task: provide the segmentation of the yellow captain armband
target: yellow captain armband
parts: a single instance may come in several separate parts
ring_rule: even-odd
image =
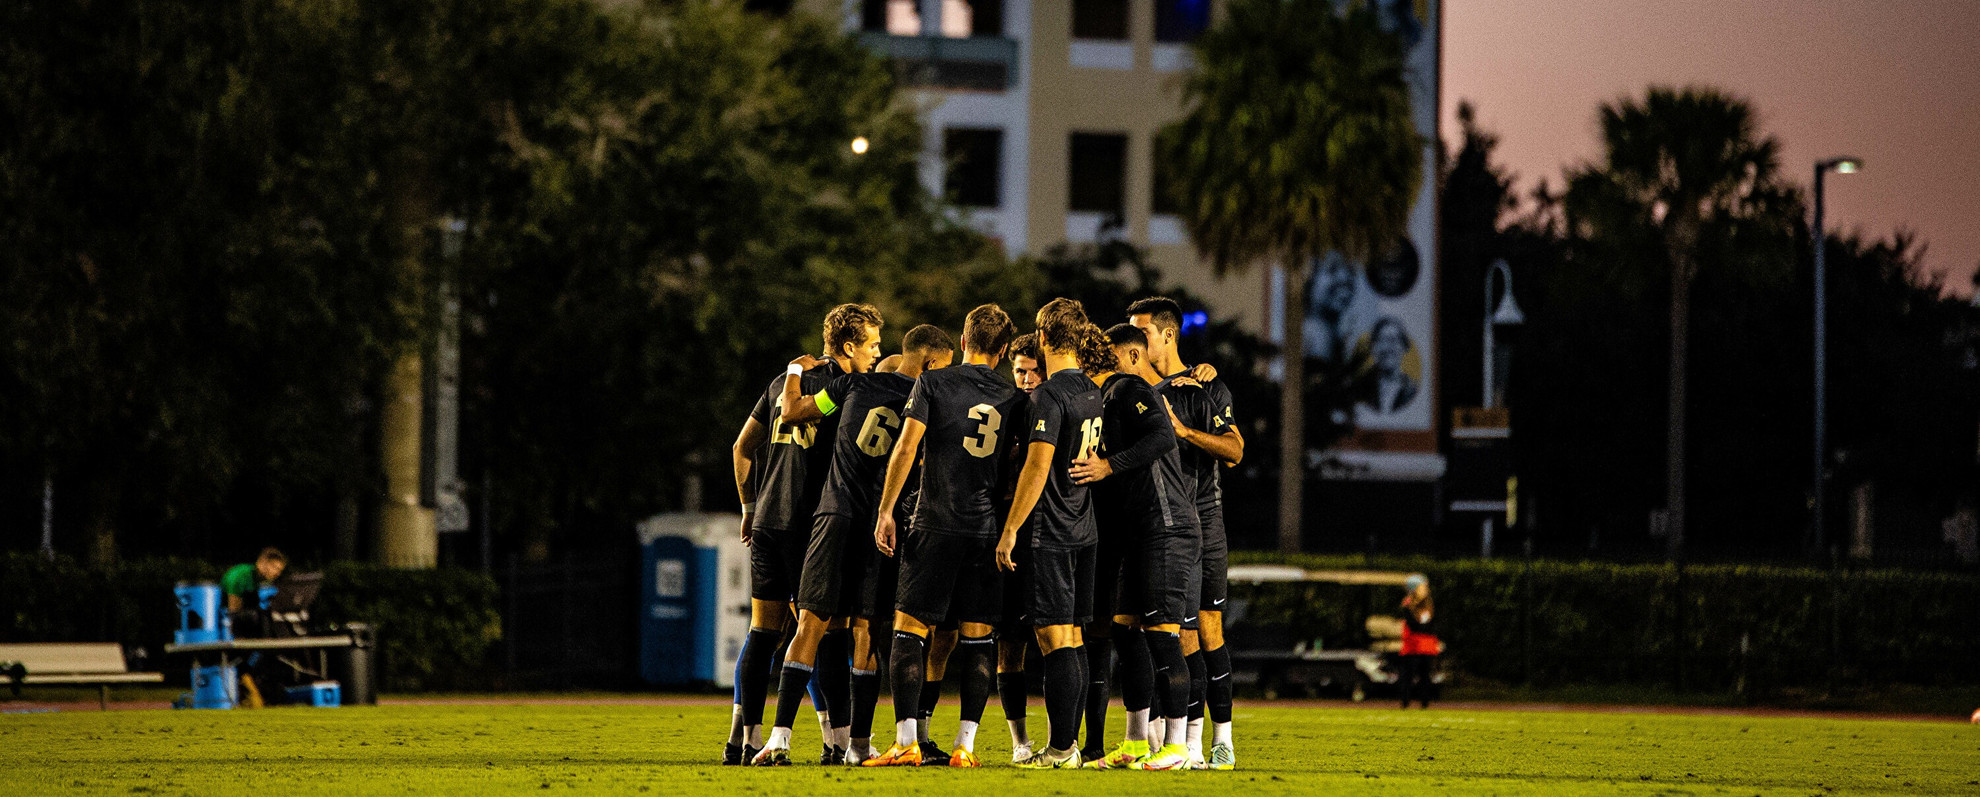
[[[815,404],[821,413],[827,416],[834,414],[838,408],[837,404],[833,402],[826,391],[821,391],[814,396]]]

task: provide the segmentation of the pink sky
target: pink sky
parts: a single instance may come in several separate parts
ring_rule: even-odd
[[[1563,167],[1599,156],[1596,110],[1600,102],[1641,94],[1650,84],[1714,86],[1748,99],[1759,113],[1763,131],[1781,140],[1783,173],[1806,187],[1816,158],[1848,154],[1865,159],[1865,171],[1827,181],[1828,229],[1855,230],[1876,238],[1907,227],[1929,246],[1924,266],[1945,275],[1951,289],[1964,296],[1980,256],[1980,1],[1956,0],[1445,0],[1443,98],[1447,142],[1455,140],[1455,110],[1460,99],[1474,102],[1484,127],[1499,134],[1498,160],[1517,174],[1522,194],[1543,177],[1558,188]]]

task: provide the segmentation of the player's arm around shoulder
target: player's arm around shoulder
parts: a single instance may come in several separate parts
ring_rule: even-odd
[[[784,380],[780,419],[789,426],[814,423],[836,412],[834,388],[838,388],[840,399],[848,384],[850,375],[840,376],[828,387],[815,394],[805,396],[802,392],[803,373],[820,365],[821,361],[807,353],[792,360]]]

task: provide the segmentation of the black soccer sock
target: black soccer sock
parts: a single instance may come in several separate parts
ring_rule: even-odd
[[[1198,720],[1204,718],[1204,703],[1207,684],[1206,664],[1203,651],[1199,650],[1193,653],[1187,654],[1184,658],[1189,678],[1187,716],[1189,720]]]
[[[925,722],[931,717],[940,700],[944,680],[932,680],[925,682],[920,694],[917,717]]]
[[[1045,699],[1049,723],[1049,747],[1054,750],[1070,750],[1076,745],[1081,705],[1086,692],[1081,677],[1081,660],[1083,655],[1078,648],[1060,648],[1044,656],[1045,680]]]
[[[1085,750],[1104,750],[1106,742],[1106,717],[1111,697],[1111,689],[1114,647],[1111,637],[1095,635],[1087,638],[1082,648],[1085,652],[1086,680],[1086,693],[1084,701]]]
[[[826,632],[819,645],[816,661],[817,678],[831,727],[836,728],[846,727],[851,724],[850,671],[850,654],[851,634],[850,629],[840,629]]]
[[[854,670],[850,678],[850,686],[852,705],[849,738],[856,739],[870,738],[880,685],[880,678],[877,672],[861,671]]]
[[[926,662],[926,642],[922,637],[903,631],[895,631],[889,665],[889,676],[892,686],[893,705],[896,722],[919,717]]]
[[[959,686],[960,716],[961,721],[980,723],[994,679],[995,643],[994,638],[986,636],[979,638],[961,638],[955,653],[954,664],[959,667],[960,682]]]
[[[1146,638],[1140,631],[1121,625],[1113,625],[1114,648],[1118,656],[1120,690],[1126,712],[1134,712],[1151,708],[1154,695],[1154,671]]]
[[[1169,719],[1186,717],[1189,686],[1189,673],[1181,651],[1180,637],[1177,633],[1148,630],[1141,634],[1146,637],[1153,669],[1155,691],[1160,694],[1158,709],[1163,717]],[[1165,743],[1180,743],[1179,741],[1165,740]]]
[[[1214,723],[1228,723],[1232,721],[1233,699],[1232,668],[1230,650],[1226,645],[1204,653],[1207,679],[1206,701],[1209,718]]]
[[[1006,720],[1021,720],[1026,718],[1028,694],[1028,687],[1025,671],[999,672],[996,677],[1000,701]]]
[[[782,632],[770,629],[752,628],[747,635],[739,659],[738,671],[741,677],[738,686],[745,726],[761,726],[772,670],[772,663],[781,647]]]
[[[797,662],[787,661],[781,672],[775,718],[775,727],[788,728],[792,727],[808,686],[813,676],[813,668]]]

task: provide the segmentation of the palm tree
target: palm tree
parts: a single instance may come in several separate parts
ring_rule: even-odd
[[[1606,160],[1570,171],[1566,202],[1571,236],[1606,240],[1617,253],[1633,246],[1659,248],[1669,271],[1671,298],[1666,498],[1664,528],[1670,558],[1681,556],[1685,529],[1685,464],[1688,339],[1691,286],[1701,259],[1731,239],[1739,223],[1793,204],[1793,191],[1780,184],[1777,173],[1778,142],[1758,134],[1754,112],[1745,101],[1711,89],[1652,87],[1643,100],[1625,99],[1603,106],[1600,113]]]
[[[1240,0],[1194,44],[1196,69],[1184,81],[1185,116],[1165,130],[1160,145],[1170,168],[1179,208],[1200,253],[1221,275],[1262,262],[1281,264],[1287,279],[1282,317],[1285,348],[1280,430],[1280,546],[1286,552],[1298,551],[1301,537],[1305,449],[1303,320],[1306,314],[1305,282],[1312,261],[1332,250],[1363,259],[1401,237],[1422,176],[1423,139],[1412,126],[1403,43],[1380,28],[1376,15],[1360,2],[1342,11],[1333,0]]]

